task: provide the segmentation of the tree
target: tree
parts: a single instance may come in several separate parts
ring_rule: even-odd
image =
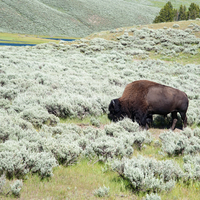
[[[188,11],[188,19],[195,19],[200,17],[200,9],[198,5],[194,3],[191,3],[189,8]]]
[[[174,12],[173,7],[170,1],[166,3],[164,7],[160,10],[159,15],[154,19],[154,23],[165,22],[172,22],[174,18]]]
[[[186,6],[182,6],[182,4],[179,9],[178,20],[178,21],[183,20],[187,20],[187,15]]]

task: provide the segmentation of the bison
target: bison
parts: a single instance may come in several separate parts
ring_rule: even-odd
[[[154,82],[146,80],[139,80],[131,83],[127,85],[123,93],[122,97],[112,100],[109,105],[109,111],[108,118],[115,122],[125,117],[131,118],[134,121],[138,122],[140,126],[145,127],[147,130],[153,119],[152,115],[157,114],[167,116],[170,112],[172,116],[172,124],[171,129],[174,131],[177,120],[177,112],[179,112],[185,128],[187,125],[187,118],[186,114],[188,107],[189,102],[186,93],[174,88]]]

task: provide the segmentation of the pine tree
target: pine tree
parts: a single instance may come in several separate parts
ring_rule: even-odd
[[[174,9],[173,8],[173,12],[174,18],[173,16],[173,21],[178,21],[179,11],[180,10]]]
[[[164,7],[160,10],[159,15],[154,19],[154,23],[165,22],[169,22],[173,21],[174,17],[174,12],[173,7],[170,1],[166,3]]]
[[[200,17],[200,9],[198,5],[194,3],[191,3],[189,8],[188,11],[188,19],[195,19]]]
[[[186,6],[182,6],[182,4],[179,9],[178,20],[178,21],[183,20],[187,20],[187,17]]]

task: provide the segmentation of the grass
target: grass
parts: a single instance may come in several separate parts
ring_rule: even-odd
[[[132,28],[143,29],[141,28],[158,29],[163,29],[164,27],[168,28],[184,30],[188,28],[188,27],[191,23],[198,24],[196,25],[200,26],[200,21],[194,20],[190,20],[186,21],[179,21],[169,22],[157,23],[146,25],[137,25],[129,27],[126,27],[115,29],[118,30],[120,29],[121,31],[116,33],[112,33],[109,31],[104,31],[97,33],[92,34],[85,38],[88,39],[92,39],[96,37],[101,38],[108,40],[117,40],[117,36],[118,37],[124,34],[124,31]],[[199,32],[195,32],[193,33],[197,36],[195,37],[200,37],[200,33]],[[173,26],[174,24],[178,24],[179,26],[179,28],[174,28]]]
[[[176,62],[184,65],[187,64],[197,64],[197,66],[200,62],[200,50],[197,51],[199,52],[195,55],[180,53],[179,55],[175,56],[163,56],[159,54],[154,54],[156,53],[151,52],[149,58],[152,59],[158,59],[170,62]]]
[[[110,188],[110,195],[105,199],[119,199],[123,196],[128,198],[132,197],[132,199],[136,196],[130,192],[126,187],[127,183],[114,172],[109,171],[105,172],[101,169],[105,166],[101,163],[96,163],[94,164],[85,159],[80,161],[75,165],[68,167],[60,166],[54,169],[54,176],[50,179],[46,179],[42,180],[36,175],[29,175],[25,181],[24,180],[24,185],[21,191],[21,195],[19,199],[57,199],[55,200],[72,199],[82,200],[89,199],[98,199],[94,195],[94,191],[100,187],[106,186]],[[11,197],[4,197],[4,199],[11,199],[14,197],[10,196]]]
[[[163,193],[161,196],[162,200],[194,200],[199,200],[200,198],[200,187],[199,183],[190,183],[189,186],[185,186],[187,185],[181,182],[179,183],[177,183],[175,187],[171,192],[167,193]]]
[[[29,44],[38,44],[52,42],[58,43],[59,41],[51,39],[45,39],[48,38],[53,38],[57,39],[58,38],[69,39],[73,39],[75,38],[63,37],[53,37],[49,36],[33,35],[22,34],[8,33],[0,33],[0,41],[7,43],[12,43]]]

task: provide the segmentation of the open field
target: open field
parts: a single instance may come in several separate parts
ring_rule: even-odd
[[[0,199],[12,199],[16,197],[22,199],[150,199],[149,195],[154,199],[190,199],[199,200],[200,176],[199,172],[200,166],[200,94],[200,54],[199,21],[180,22],[179,28],[174,28],[172,23],[166,24],[132,27],[97,33],[86,38],[71,42],[47,43],[39,44],[33,47],[0,47]],[[137,124],[128,119],[115,123],[110,122],[107,117],[110,100],[121,96],[126,85],[132,81],[146,79],[171,86],[186,92],[190,101],[188,111],[188,128],[181,130],[181,121],[179,120],[174,132],[169,131],[170,115],[166,119],[155,115],[152,127],[147,131],[141,131]]]
[[[51,36],[34,35],[28,35],[12,33],[0,33],[0,43],[9,44],[18,44],[27,45],[25,44],[34,45],[44,43],[55,42],[53,43],[57,43],[60,41],[57,39],[70,40],[74,39],[76,38],[60,37],[51,37],[51,39],[47,39]]]

